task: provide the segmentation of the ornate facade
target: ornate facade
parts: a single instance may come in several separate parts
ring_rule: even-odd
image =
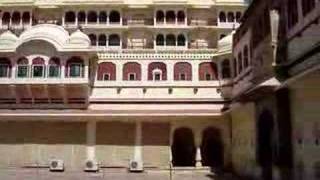
[[[185,166],[204,168],[211,166],[221,168],[230,164],[229,148],[230,140],[229,118],[223,114],[231,96],[231,78],[234,73],[231,61],[231,31],[239,26],[239,22],[247,4],[239,0],[151,0],[135,1],[109,0],[89,1],[58,0],[54,1],[36,0],[7,1],[0,0],[0,77],[0,120],[0,151],[2,155],[0,161],[0,168],[50,167],[52,160],[58,160],[55,165],[63,162],[65,169],[90,170],[96,162],[99,168],[133,168],[143,166],[145,170]],[[85,164],[89,159],[92,164]],[[222,92],[221,86],[225,87]],[[212,155],[211,151],[217,152]]]

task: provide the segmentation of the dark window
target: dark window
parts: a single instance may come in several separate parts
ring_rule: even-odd
[[[69,77],[81,77],[82,68],[82,64],[78,63],[80,64],[76,63],[72,63],[71,65],[70,63]]]
[[[31,19],[30,17],[30,13],[28,12],[24,12],[22,18],[22,19],[23,24],[29,24]]]
[[[7,25],[10,23],[11,16],[9,12],[5,12],[4,14],[3,12],[2,20],[2,24]]]
[[[90,33],[89,38],[91,42],[91,45],[94,46],[96,46],[97,40],[97,38],[95,34],[91,34]]]
[[[206,73],[205,76],[205,80],[209,81],[212,80],[211,74],[210,73]]]
[[[154,73],[154,80],[156,81],[160,81],[161,79],[161,74],[159,72],[155,72],[157,73]]]
[[[175,46],[176,44],[176,39],[174,35],[172,34],[170,34],[166,36],[166,45],[171,46]]]
[[[219,17],[220,22],[226,22],[226,16],[224,12],[220,12]]]
[[[101,46],[106,46],[106,38],[107,40],[106,35],[102,34],[100,35],[99,36],[98,45]]]
[[[160,35],[157,35],[156,40],[156,45],[159,46],[164,46],[164,37],[161,33]]]
[[[103,11],[104,12],[100,12],[99,17],[99,22],[102,23],[106,23],[107,21],[107,13]]]
[[[233,12],[228,12],[228,17],[227,15],[228,22],[234,22],[235,17],[234,16]]]
[[[176,15],[175,17],[175,12],[173,11],[167,11],[166,14],[166,19],[167,23],[174,23],[175,21]]]
[[[21,16],[19,12],[14,12],[12,16],[12,24],[19,24],[21,19]]]
[[[178,22],[180,23],[184,23],[185,21],[185,13],[183,11],[179,11],[177,15]]]
[[[65,22],[68,23],[75,23],[75,13],[71,11],[70,11],[66,13],[65,16]]]
[[[7,64],[0,64],[0,77],[3,77],[1,78],[5,77],[9,77],[9,65]]]
[[[129,73],[129,78],[127,78],[131,81],[135,81],[136,79],[136,75],[133,73]]]
[[[178,42],[178,46],[185,46],[186,42],[185,43],[186,40],[184,35],[182,34],[178,35],[178,39],[177,37]]]
[[[180,74],[180,76],[179,80],[183,80],[182,81],[186,80],[186,74]]]
[[[242,14],[241,12],[236,12],[236,21],[239,22],[240,22]]]
[[[17,77],[22,78],[29,76],[28,75],[28,65],[18,65],[18,68]]]
[[[109,46],[120,46],[120,39],[119,35],[115,34],[113,34],[109,36]]]
[[[157,11],[156,16],[156,22],[160,23],[158,22],[164,22],[164,15],[163,11]]]
[[[32,74],[33,72],[32,76],[35,77],[44,77],[44,66],[42,65],[33,65]]]
[[[59,77],[60,75],[60,70],[59,65],[50,65],[49,68],[49,77]]]
[[[85,23],[86,15],[87,14],[83,11],[80,11],[78,14],[78,23],[82,24]]]
[[[109,14],[109,19],[110,23],[120,23],[120,13],[116,11],[111,11],[110,16]]]
[[[93,11],[90,11],[88,14],[88,22],[91,23],[97,23],[97,13]]]
[[[109,81],[110,79],[110,74],[106,73],[104,74],[103,75],[103,80],[105,81]]]

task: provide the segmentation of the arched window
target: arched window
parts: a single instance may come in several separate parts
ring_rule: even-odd
[[[244,48],[244,54],[243,52],[244,56],[244,68],[247,68],[249,64],[249,58],[248,54],[249,54],[248,50],[248,46],[246,45]]]
[[[11,77],[11,63],[9,59],[5,58],[0,58],[0,78],[7,78]]]
[[[60,59],[56,57],[54,57],[50,59],[49,62],[49,68],[48,77],[53,78],[60,77]]]
[[[177,40],[178,46],[185,46],[186,44],[186,40],[184,35],[183,34],[181,34],[179,35],[178,36]]]
[[[9,12],[4,12],[2,18],[2,24],[4,25],[8,25],[10,22],[11,16]]]
[[[106,46],[106,42],[107,40],[106,35],[102,34],[100,35],[99,36],[98,41],[98,45],[101,46]]]
[[[177,15],[178,24],[179,23],[184,23],[185,21],[185,15],[184,11],[179,11]]]
[[[97,13],[94,11],[90,11],[88,14],[88,22],[91,23],[97,23]]]
[[[65,18],[65,22],[68,23],[75,23],[75,21],[76,17],[74,12],[70,11],[68,11],[67,13],[66,11]]]
[[[78,14],[78,23],[80,24],[84,24],[86,20],[86,13],[84,11],[80,11]]]
[[[66,67],[67,67],[66,72],[66,77],[74,78],[79,77],[83,77],[84,75],[84,64],[83,60],[79,57],[74,57],[70,58],[67,62]]]
[[[236,22],[240,22],[242,14],[241,12],[236,12]]]
[[[120,23],[120,13],[116,11],[111,11],[110,16],[109,14],[109,19],[110,23]]]
[[[204,81],[216,80],[217,78],[217,65],[215,63],[211,62],[204,62],[199,65],[199,80]]]
[[[170,34],[166,36],[166,45],[169,46],[175,46],[176,44],[176,39],[174,35],[172,34]]]
[[[116,65],[114,63],[110,62],[103,62],[98,65],[98,68],[97,79],[101,81],[112,81],[116,80]]]
[[[162,34],[158,34],[160,35],[157,35],[156,40],[156,45],[159,46],[164,46],[164,36]]]
[[[167,73],[166,64],[165,64],[161,62],[153,62],[148,65],[148,80],[153,80],[158,81],[163,80],[167,80]]]
[[[234,18],[234,13],[232,12],[228,12],[228,17],[227,15],[228,22],[234,22],[235,16]]]
[[[32,60],[32,77],[39,78],[44,77],[45,73],[45,63],[44,59],[40,57],[36,57],[36,58]]]
[[[91,34],[90,33],[89,38],[91,42],[91,46],[96,46],[97,44],[97,38],[95,34]]]
[[[28,59],[27,59],[23,57],[19,59],[18,58],[17,65],[17,77],[20,78],[24,78],[29,76],[29,66]]]
[[[109,44],[107,45],[112,46],[120,46],[120,36],[116,34],[111,34],[109,37]]]
[[[30,15],[30,13],[28,12],[24,12],[22,16],[22,20],[23,24],[29,24],[31,20]]]
[[[165,19],[164,15],[165,16],[163,11],[157,11],[156,16],[156,22],[159,23],[163,23],[164,21],[164,17]]]
[[[166,22],[169,23],[175,23],[176,15],[175,17],[175,12],[173,11],[167,11],[166,14]]]
[[[220,12],[219,17],[219,21],[222,22],[226,22],[226,16],[224,12]]]
[[[100,12],[99,17],[99,22],[102,23],[107,23],[107,13],[105,11],[101,11],[103,12]]]
[[[241,73],[243,69],[243,63],[242,54],[241,51],[238,55],[238,73]]]
[[[225,79],[230,78],[231,76],[230,62],[229,59],[225,59],[224,61],[223,59],[222,66],[222,78]]]
[[[123,65],[123,80],[127,80],[132,81],[141,80],[141,65],[139,63],[133,62],[129,62]]]
[[[191,81],[192,79],[192,67],[190,63],[184,62],[179,62],[174,65],[174,80],[187,81]]]
[[[12,16],[12,24],[13,24],[17,25],[20,24],[21,17],[20,13],[15,11]]]

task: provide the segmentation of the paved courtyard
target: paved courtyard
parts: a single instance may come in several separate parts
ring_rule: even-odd
[[[230,176],[232,175],[216,176],[212,173],[208,172],[198,172],[182,171],[171,173],[167,171],[150,171],[142,173],[138,173],[116,172],[108,172],[104,171],[97,173],[91,173],[68,171],[62,173],[56,172],[50,172],[46,169],[41,169],[37,170],[31,169],[24,169],[22,170],[0,170],[0,179],[3,180],[111,180],[171,180],[235,180],[237,179]]]

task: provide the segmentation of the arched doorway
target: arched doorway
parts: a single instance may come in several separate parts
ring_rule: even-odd
[[[211,126],[203,131],[202,138],[201,149],[202,161],[202,165],[205,166],[209,166],[215,168],[222,168],[224,163],[224,149],[220,130]]]
[[[175,130],[173,139],[172,150],[172,155],[173,159],[172,160],[173,166],[195,166],[195,158],[196,150],[194,140],[194,136],[192,130],[188,128],[180,128],[176,130]]]
[[[264,110],[259,117],[257,124],[257,143],[258,141],[257,148],[257,160],[262,169],[262,178],[265,180],[271,180],[272,178],[273,151],[274,149],[273,140],[273,136],[272,136],[274,128],[274,123],[273,116],[270,111],[266,110]]]

